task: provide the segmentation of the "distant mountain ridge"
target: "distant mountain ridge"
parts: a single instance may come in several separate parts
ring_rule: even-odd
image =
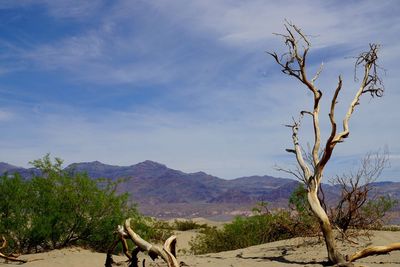
[[[35,168],[28,168],[18,167],[7,163],[1,162],[0,163],[0,175],[2,175],[5,173],[11,174],[15,173],[19,173],[22,177],[27,178],[39,173],[41,172]]]
[[[147,214],[152,215],[158,207],[159,212],[164,212],[166,205],[172,207],[179,203],[183,207],[202,207],[206,209],[212,205],[223,207],[230,206],[235,207],[250,206],[260,201],[266,201],[276,206],[287,206],[288,197],[298,185],[298,181],[291,179],[268,176],[250,176],[227,180],[216,177],[203,172],[187,173],[169,168],[165,165],[149,160],[129,166],[117,166],[104,164],[98,161],[77,163],[71,164],[64,169],[70,172],[86,172],[90,178],[108,178],[114,180],[121,178],[125,180],[117,187],[119,192],[129,192],[133,201],[138,203]],[[396,198],[400,199],[400,183],[390,182],[374,182],[378,194],[389,194]],[[39,173],[37,169],[31,168],[27,169],[18,167],[5,163],[0,163],[0,174],[17,172],[26,178]],[[324,184],[325,199],[336,199],[340,193],[336,187]]]
[[[132,193],[133,199],[139,202],[164,203],[189,203],[194,202],[217,203],[231,203],[235,202],[240,203],[246,202],[247,203],[261,201],[275,201],[281,199],[287,199],[289,191],[299,184],[292,179],[277,178],[269,176],[255,176],[245,177],[229,180],[222,179],[208,174],[204,172],[188,173],[177,170],[171,169],[164,165],[159,163],[148,160],[134,165],[121,167],[103,164],[99,162],[71,164],[67,169],[80,172],[85,171],[91,178],[105,177],[113,179],[120,178],[127,178],[127,181],[121,184],[119,188],[120,192],[128,192]],[[287,191],[288,184],[290,188]]]
[[[297,185],[297,182],[291,179],[279,178],[268,176],[253,176],[245,177],[229,180],[222,179],[203,172],[187,173],[169,168],[165,165],[153,161],[148,160],[129,166],[118,166],[105,164],[98,161],[77,163],[71,164],[64,169],[70,172],[85,172],[92,178],[108,178],[113,180],[121,178],[126,179],[118,188],[120,192],[127,192],[131,193],[134,200],[143,203],[183,203],[200,202],[209,203],[252,202],[264,200],[265,201],[272,201],[281,198],[287,198],[287,188],[289,185],[289,190]],[[26,169],[18,167],[5,163],[0,163],[0,173],[7,172],[11,174],[17,172],[27,178],[38,172],[35,168]]]

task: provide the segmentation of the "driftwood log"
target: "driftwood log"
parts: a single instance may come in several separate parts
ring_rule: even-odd
[[[138,258],[137,256],[139,252],[147,252],[153,261],[154,259],[160,258],[166,263],[168,267],[179,267],[180,265],[176,258],[176,236],[173,235],[166,240],[162,248],[152,244],[141,238],[138,234],[134,232],[130,225],[131,218],[128,218],[125,222],[123,226],[119,225],[118,224],[117,235],[118,236],[108,251],[105,265],[106,267],[119,266],[124,263],[116,263],[112,258],[112,254],[115,248],[120,241],[122,244],[124,253],[128,258],[127,262],[129,267],[138,267]],[[129,251],[126,239],[132,240],[136,247],[130,254]],[[143,266],[145,264],[143,261]]]
[[[346,256],[346,258],[349,262],[353,262],[359,259],[367,257],[372,255],[387,254],[392,251],[399,250],[400,250],[400,243],[393,243],[386,246],[374,246],[368,247],[351,255]]]
[[[2,235],[2,240],[3,242],[0,248],[0,258],[2,258],[6,260],[7,261],[23,263],[25,263],[28,261],[26,260],[20,259],[19,260],[17,256],[8,255],[8,256],[4,254],[1,252],[7,245],[7,241],[5,237],[3,236]]]

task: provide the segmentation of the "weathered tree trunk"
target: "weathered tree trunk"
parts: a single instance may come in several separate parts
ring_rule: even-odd
[[[331,263],[338,264],[342,264],[346,262],[344,257],[338,250],[336,246],[334,235],[329,219],[318,198],[318,186],[314,185],[309,187],[308,196],[308,200],[312,210],[315,215],[318,219],[324,237],[328,255],[328,258]]]

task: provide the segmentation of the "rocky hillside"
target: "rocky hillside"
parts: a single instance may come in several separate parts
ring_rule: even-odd
[[[296,180],[266,176],[251,176],[228,180],[222,179],[202,172],[188,173],[177,170],[171,169],[164,165],[153,161],[146,161],[130,166],[114,166],[95,161],[94,162],[76,163],[70,165],[65,169],[70,172],[85,172],[93,179],[97,178],[122,179],[123,181],[118,188],[118,192],[129,192],[133,201],[137,203],[143,212],[150,215],[170,214],[172,216],[219,215],[228,210],[232,212],[240,212],[242,207],[249,209],[256,203],[260,201],[266,201],[277,207],[286,207],[290,195],[299,184]],[[373,183],[377,194],[389,194],[396,198],[400,199],[400,183],[388,182]],[[26,169],[13,166],[6,163],[0,163],[0,173],[11,173],[18,172],[26,179],[39,172],[34,168]],[[325,196],[327,200],[334,200],[341,194],[336,186],[324,185]]]
[[[287,199],[291,192],[297,185],[297,181],[289,179],[277,178],[269,176],[258,176],[244,177],[231,180],[225,180],[202,172],[190,173],[185,173],[181,171],[171,169],[161,164],[151,161],[145,161],[135,165],[123,167],[107,165],[99,162],[83,163],[78,163],[68,166],[67,169],[74,172],[87,172],[89,176],[94,178],[105,177],[113,179],[121,178],[125,178],[119,189],[122,192],[130,192],[134,200],[140,203],[190,203],[194,202],[215,203],[252,203],[263,200],[266,201],[278,201],[282,199]]]

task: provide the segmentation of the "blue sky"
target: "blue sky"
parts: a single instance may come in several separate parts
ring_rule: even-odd
[[[400,100],[400,66],[398,62],[400,54],[400,3],[396,1],[344,1],[339,5],[334,1],[213,1],[203,0],[199,1],[69,0],[2,0],[0,6],[0,161],[26,167],[29,161],[39,158],[48,152],[64,159],[66,163],[98,160],[108,164],[129,165],[150,159],[187,172],[204,171],[223,178],[230,178],[258,174],[288,176],[274,170],[274,165],[293,167],[295,159],[283,150],[291,145],[290,130],[284,127],[298,111],[310,106],[310,96],[296,81],[283,75],[265,51],[282,51],[283,44],[272,32],[282,32],[284,19],[289,19],[313,36],[309,70],[313,73],[323,61],[324,70],[317,85],[326,92],[324,103],[328,103],[339,74],[343,74],[344,86],[338,109],[344,110],[358,84],[353,81],[353,57],[368,48],[368,43],[375,42],[382,44],[380,63],[387,70],[384,79],[386,90],[384,99],[370,99],[366,95],[352,119],[349,139],[338,147],[326,173],[328,177],[354,168],[364,154],[387,146],[390,152],[391,167],[383,174],[382,179],[400,181],[400,145],[398,141],[400,114],[398,107]],[[304,123],[301,132],[301,141],[305,144],[310,141],[309,124]],[[322,126],[328,126],[328,111],[324,108],[321,112]]]

